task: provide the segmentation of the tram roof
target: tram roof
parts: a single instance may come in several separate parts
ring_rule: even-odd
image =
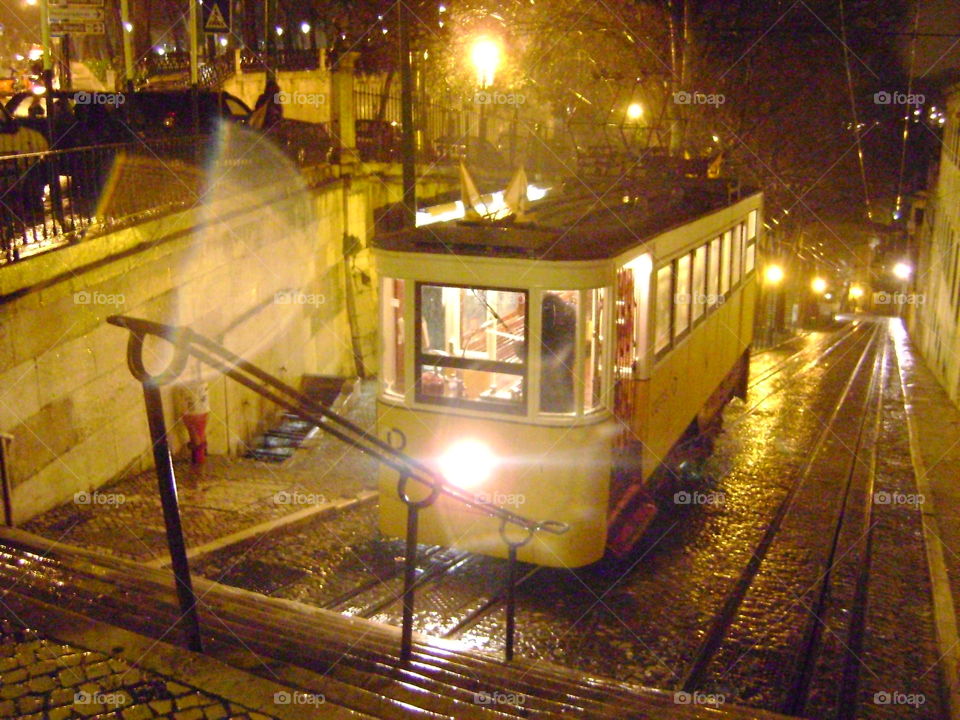
[[[488,256],[548,260],[593,260],[614,257],[631,248],[642,244],[664,232],[736,203],[757,191],[738,188],[728,180],[673,178],[669,182],[657,183],[630,181],[613,182],[568,180],[541,200],[530,205],[525,222],[516,222],[511,218],[497,221],[463,220],[438,223],[375,237],[374,247],[392,251],[471,256]]]

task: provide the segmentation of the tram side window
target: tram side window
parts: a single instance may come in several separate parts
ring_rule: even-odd
[[[673,310],[671,301],[673,293],[672,265],[667,265],[657,270],[656,321],[656,328],[654,349],[657,354],[670,345],[671,339],[671,319]]]
[[[753,210],[748,214],[747,223],[747,235],[746,237],[747,241],[756,239],[757,231],[757,222],[758,214],[757,210]]]
[[[704,305],[706,298],[706,264],[707,246],[704,245],[696,249],[694,255],[692,275],[691,308],[691,323],[697,320],[704,314]]]
[[[384,278],[382,294],[382,316],[381,321],[383,344],[381,363],[381,374],[382,390],[385,394],[402,397],[405,391],[404,357],[405,353],[404,304],[405,281],[398,279]]]
[[[419,285],[417,308],[417,327],[419,334],[416,373],[417,379],[417,398],[419,402],[466,403],[489,409],[517,412],[523,410],[526,366],[526,293],[521,291],[429,285]]]
[[[744,274],[747,274],[754,271],[756,260],[756,249],[755,242],[750,241],[746,247],[745,257]]]
[[[708,281],[707,300],[708,307],[712,307],[721,302],[719,295],[720,257],[720,248],[721,242],[719,238],[715,238],[710,242],[709,249]]]
[[[584,316],[586,327],[586,345],[584,355],[585,364],[584,391],[584,411],[588,412],[602,407],[604,337],[606,304],[606,293],[604,288],[585,291]]]
[[[574,378],[576,363],[576,338],[579,291],[550,291],[544,293],[542,304],[540,410],[547,413],[573,413],[575,409]]]
[[[731,254],[731,232],[727,230],[722,237],[720,276],[720,294],[725,295],[729,292],[730,288]]]
[[[689,328],[690,308],[690,292],[691,258],[689,254],[676,259],[676,282],[674,296],[674,325],[673,332],[675,338],[679,337]]]
[[[739,283],[741,277],[743,244],[742,246],[742,224],[734,226],[733,233],[731,282],[731,286],[734,287]]]

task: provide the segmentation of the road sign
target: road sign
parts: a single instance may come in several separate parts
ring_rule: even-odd
[[[102,35],[105,33],[104,22],[72,21],[65,21],[63,22],[51,22],[49,26],[51,34],[58,35],[70,34],[71,35]]]
[[[203,0],[202,4],[203,14],[203,28],[205,33],[221,33],[230,31],[230,21],[231,5],[230,0]]]
[[[82,21],[104,21],[104,9],[90,6],[84,7],[70,7],[62,8],[50,8],[49,13],[51,23],[71,22]]]
[[[98,7],[103,8],[104,6],[104,0],[53,0],[49,2],[49,8],[51,13],[58,9],[63,8]]]

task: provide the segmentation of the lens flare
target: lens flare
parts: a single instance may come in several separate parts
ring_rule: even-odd
[[[497,463],[497,458],[487,445],[476,440],[460,440],[450,446],[437,460],[441,473],[447,481],[459,487],[466,489],[472,488],[486,481],[491,475]]]

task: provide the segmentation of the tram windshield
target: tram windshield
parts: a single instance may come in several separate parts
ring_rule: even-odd
[[[510,412],[525,412],[527,294],[523,291],[421,284],[418,289],[417,306],[418,329],[417,353],[418,401],[446,404],[465,404]]]

